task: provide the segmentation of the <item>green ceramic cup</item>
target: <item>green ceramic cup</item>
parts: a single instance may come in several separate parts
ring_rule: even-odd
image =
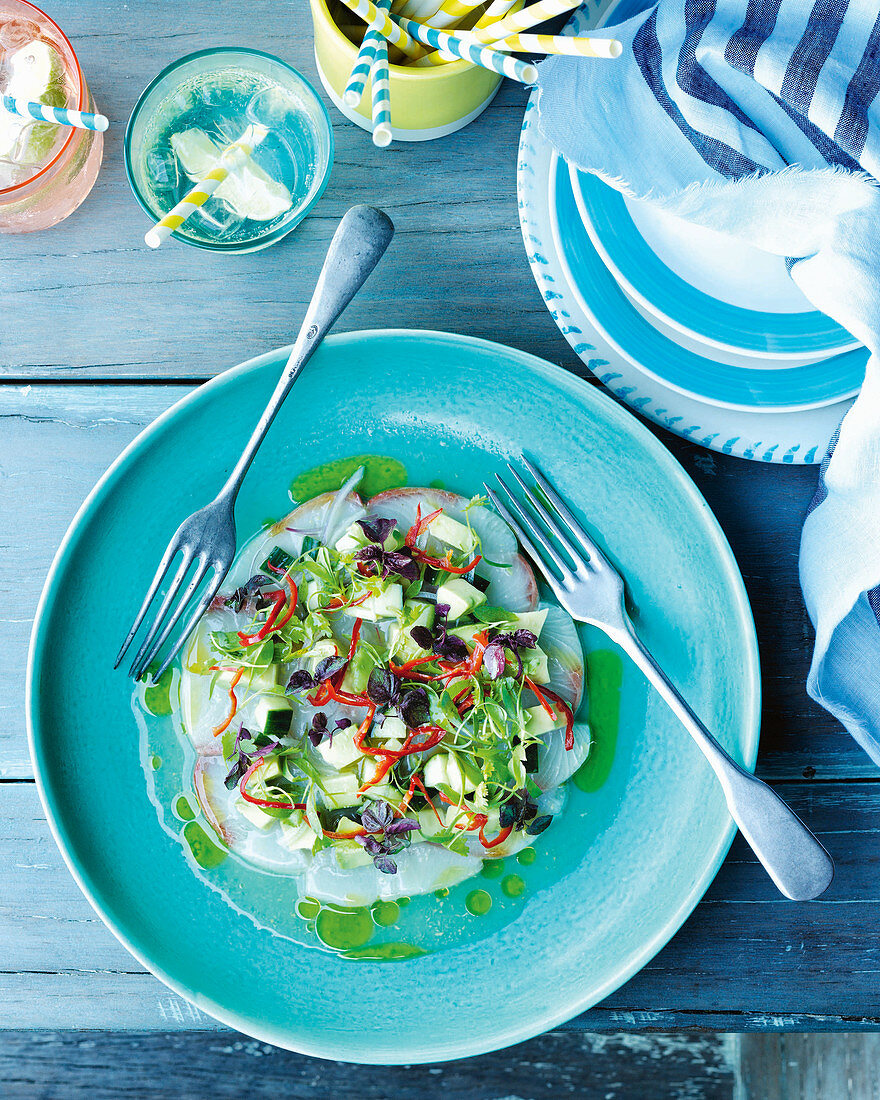
[[[389,83],[393,137],[397,140],[422,141],[445,136],[461,129],[479,116],[495,96],[503,79],[500,75],[464,61],[458,61],[431,68],[420,68],[391,64]],[[334,20],[326,0],[310,0],[314,30],[316,62],[320,78],[329,97],[343,115],[366,130],[371,130],[371,97],[369,80],[359,107],[353,108],[344,103],[342,96],[359,51]],[[357,24],[357,16],[351,15],[351,21]]]

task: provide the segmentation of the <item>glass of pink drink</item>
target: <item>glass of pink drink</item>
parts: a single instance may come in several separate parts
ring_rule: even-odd
[[[28,232],[48,228],[63,220],[83,202],[97,179],[103,153],[103,135],[99,132],[68,127],[14,115],[0,106],[0,233]],[[0,0],[0,94],[57,107],[66,107],[89,112],[95,109],[73,48],[59,27],[43,12],[25,0]]]

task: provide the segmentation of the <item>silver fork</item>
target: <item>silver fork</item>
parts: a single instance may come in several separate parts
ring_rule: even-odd
[[[383,211],[363,205],[351,208],[342,219],[334,235],[311,300],[288,362],[267,406],[232,473],[214,501],[191,515],[182,523],[170,541],[139,612],[113,666],[118,667],[132,643],[175,557],[183,555],[173,580],[134,659],[129,675],[139,680],[159,654],[211,568],[214,572],[153,678],[155,682],[169,666],[217,592],[235,556],[236,542],[233,512],[238,491],[256,453],[281,406],[305,364],[381,258],[393,237],[394,225]],[[195,562],[195,571],[181,597],[181,589]]]
[[[600,628],[631,657],[701,748],[719,780],[734,820],[781,893],[794,900],[818,898],[831,883],[835,867],[828,853],[815,836],[771,788],[738,765],[702,723],[636,635],[625,606],[623,580],[594,541],[579,524],[568,507],[530,461],[522,459],[535,484],[531,488],[510,462],[508,467],[532,511],[522,505],[501,476],[495,475],[511,508],[507,507],[488,484],[483,483],[493,504],[514,531],[561,604],[574,619]],[[540,492],[551,508],[542,503],[535,489]]]

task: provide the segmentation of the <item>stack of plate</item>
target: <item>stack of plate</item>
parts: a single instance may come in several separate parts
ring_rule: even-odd
[[[629,200],[594,176],[569,168],[538,132],[534,97],[526,112],[520,149],[518,185],[523,232],[532,269],[558,326],[585,363],[614,393],[663,426],[713,449],[763,461],[806,463],[821,461],[829,439],[861,385],[868,353],[845,329],[813,307],[788,276],[784,260],[663,213],[650,204]],[[620,22],[644,8],[644,0],[621,0],[606,11],[602,22]],[[575,14],[567,33],[583,34],[596,20],[582,11]]]

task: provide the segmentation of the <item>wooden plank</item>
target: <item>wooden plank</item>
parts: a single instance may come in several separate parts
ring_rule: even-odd
[[[233,0],[196,0],[177,11],[162,0],[139,0],[109,17],[104,3],[57,0],[51,12],[74,41],[95,98],[113,122],[98,183],[82,208],[51,232],[5,237],[0,260],[0,316],[15,320],[0,327],[0,372],[15,378],[205,378],[229,365],[291,341],[339,218],[356,201],[386,207],[397,225],[397,237],[386,258],[345,314],[339,329],[394,326],[446,328],[507,341],[571,365],[577,362],[546,309],[527,265],[518,223],[515,184],[516,150],[527,89],[508,80],[487,112],[468,128],[439,142],[396,143],[388,150],[377,150],[367,134],[330,107],[337,145],[332,180],[314,212],[287,240],[265,251],[247,256],[216,255],[173,242],[152,254],[142,243],[148,221],[131,194],[122,163],[123,128],[138,94],[166,64],[190,51],[238,42],[282,56],[318,87],[307,3],[250,0],[246,20]]]
[[[792,805],[809,819],[838,861],[838,876],[823,901],[796,905],[781,898],[742,841],[738,841],[706,898],[673,941],[633,979],[600,1006],[572,1022],[577,1029],[643,1030],[648,1029],[880,1029],[876,990],[880,976],[880,882],[874,872],[880,829],[880,785],[873,783],[787,785]],[[32,783],[0,783],[0,932],[0,1028],[69,1027],[157,1029],[214,1027],[213,1022],[194,1014],[140,968],[90,910],[53,846]]]
[[[833,1035],[809,1034],[787,1034],[783,1035],[751,1035],[741,1037],[737,1069],[739,1088],[737,1100],[874,1100],[880,1100],[880,1036],[845,1034]]]
[[[650,1037],[552,1033],[502,1052],[440,1065],[377,1068],[311,1059],[236,1036],[54,1032],[35,1035],[17,1031],[0,1037],[0,1093],[9,1100],[29,1100],[36,1095],[66,1100],[88,1095],[89,1100],[120,1100],[125,1097],[209,1096],[235,1100],[244,1095],[256,1099],[331,1097],[337,1100],[412,1100],[451,1096],[458,1100],[483,1100],[487,1097],[526,1096],[534,1100],[556,1100],[565,1095],[587,1100],[620,1100],[637,1095],[729,1100],[733,1097],[735,1046],[729,1037],[658,1035]]]
[[[23,680],[30,623],[48,566],[70,520],[96,480],[134,435],[191,387],[187,385],[41,385],[0,387],[0,467],[4,514],[16,517],[0,531],[0,590],[3,657],[0,672],[0,776],[12,778],[32,775],[24,735]],[[797,551],[801,521],[816,478],[810,469],[770,467],[710,453],[655,429],[700,487],[727,533],[744,573],[757,624],[763,666],[764,700],[760,773],[776,780],[874,778],[880,773],[833,719],[807,697],[804,686],[813,640],[797,581]]]

